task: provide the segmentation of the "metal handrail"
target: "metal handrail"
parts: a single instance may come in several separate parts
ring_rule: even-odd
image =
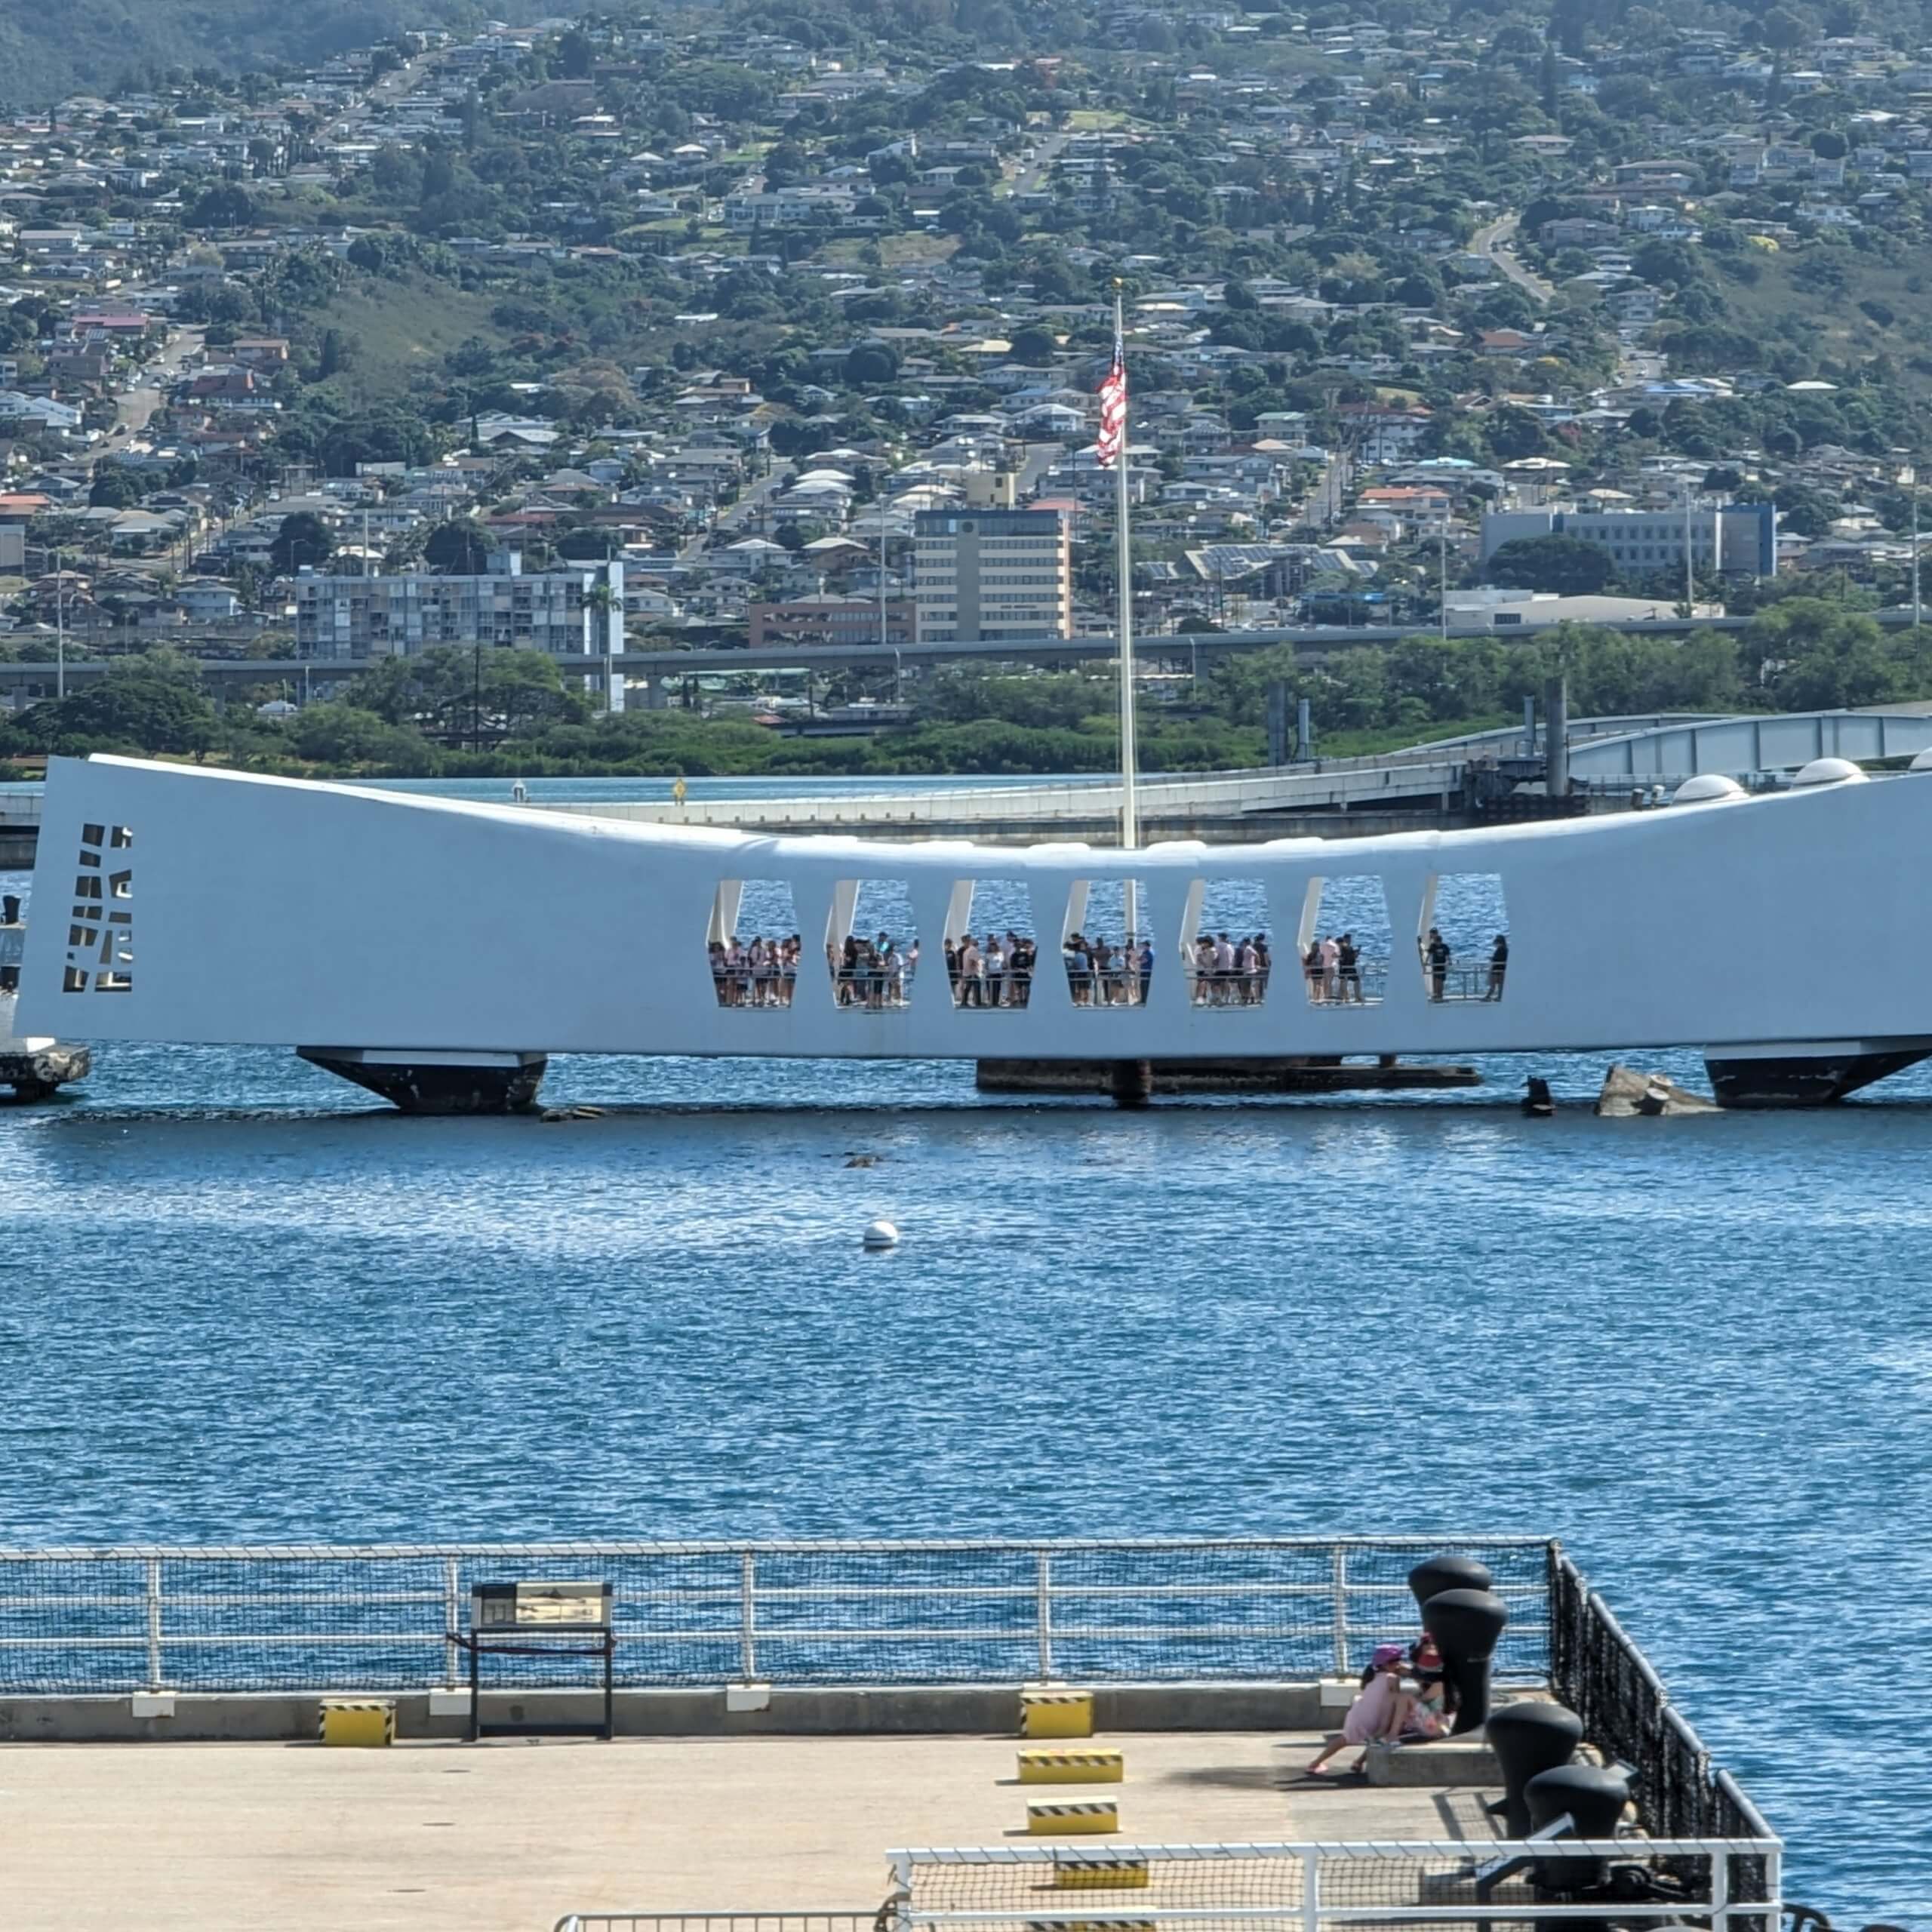
[[[1534,1924],[1565,1920],[1602,1921],[1606,1899],[1564,1898],[1561,1886],[1535,1884],[1500,1898],[1492,1887],[1524,1863],[1544,1868],[1568,1861],[1668,1866],[1677,1883],[1649,1897],[1619,1890],[1611,1914],[1620,1922],[1679,1924],[1687,1916],[1718,1929],[1743,1922],[1757,1932],[1778,1932],[1783,1844],[1774,1836],[1647,1837],[1637,1834],[1607,1838],[1456,1839],[1168,1844],[1109,1843],[1088,1854],[1062,1844],[903,1848],[891,1852],[894,1932],[945,1932],[946,1928],[1036,1926],[1048,1932],[1090,1924],[1094,1908],[1041,1896],[1017,1897],[1002,1869],[1061,1864],[1084,1857],[1112,1865],[1189,1869],[1184,1888],[1137,1881],[1133,1920],[1148,1930],[1234,1921],[1317,1932],[1321,1924]],[[1380,1868],[1364,1902],[1361,1878],[1348,1866]],[[1445,1878],[1470,1887],[1472,1898],[1445,1897],[1440,1887]],[[920,1875],[933,1873],[937,1900],[922,1900]],[[1763,1882],[1738,1889],[1740,1872],[1761,1870]],[[1247,1867],[1217,1884],[1214,1867]],[[1254,1887],[1255,1868],[1271,1867],[1270,1884]],[[978,1888],[968,1875],[977,1867],[987,1874]]]
[[[469,1583],[479,1574],[566,1564],[577,1574],[605,1570],[626,1614],[616,1640],[631,1660],[626,1686],[775,1679],[798,1684],[952,1683],[1004,1685],[1059,1676],[1088,1682],[1142,1681],[1182,1674],[1240,1682],[1352,1670],[1363,1639],[1380,1639],[1411,1620],[1406,1571],[1432,1547],[1469,1549],[1499,1567],[1522,1651],[1511,1673],[1541,1681],[1549,1601],[1548,1539],[1513,1536],[1468,1539],[1312,1538],[814,1541],[322,1546],[125,1546],[90,1549],[0,1549],[0,1693],[26,1695],[190,1687],[205,1690],[317,1690],[337,1681],[424,1689],[442,1681],[451,1633],[463,1629]]]

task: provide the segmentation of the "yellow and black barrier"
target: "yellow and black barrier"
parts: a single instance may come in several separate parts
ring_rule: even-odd
[[[1086,1690],[1023,1690],[1020,1694],[1021,1734],[1029,1738],[1087,1738],[1094,1736],[1094,1694]]]
[[[323,1700],[320,1706],[318,1723],[318,1742],[327,1746],[365,1748],[392,1745],[395,1737],[395,1704],[390,1700]]]
[[[1084,1747],[1051,1746],[1020,1749],[1017,1754],[1018,1779],[1021,1784],[1083,1784],[1117,1783],[1124,1781],[1124,1756],[1121,1749],[1091,1746]]]
[[[1055,1857],[1053,1882],[1054,1889],[1096,1890],[1147,1889],[1151,1884],[1148,1860],[1142,1857],[1068,1854]]]
[[[1027,1804],[1028,1833],[1035,1836],[1109,1834],[1120,1830],[1118,1801],[1115,1798],[1085,1800],[1032,1800]]]

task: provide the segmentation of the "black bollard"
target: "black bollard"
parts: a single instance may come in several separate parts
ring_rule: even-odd
[[[9,894],[0,896],[0,924],[12,925],[20,922],[21,901],[17,895]]]
[[[1423,1628],[1435,1640],[1443,1660],[1446,1694],[1456,1709],[1452,1734],[1460,1734],[1481,1727],[1488,1716],[1490,1700],[1491,1660],[1509,1618],[1506,1606],[1500,1598],[1485,1590],[1457,1588],[1438,1592],[1421,1606]]]
[[[1572,1764],[1543,1771],[1529,1780],[1525,1792],[1531,1831],[1541,1831],[1567,1815],[1572,1823],[1572,1837],[1604,1841],[1613,1838],[1630,1796],[1628,1778],[1621,1772],[1586,1764]],[[1544,1891],[1570,1894],[1601,1886],[1607,1873],[1606,1860],[1574,1857],[1537,1860],[1533,1873],[1533,1884]]]
[[[1411,1569],[1407,1580],[1419,1609],[1432,1597],[1450,1589],[1488,1591],[1494,1583],[1491,1571],[1483,1564],[1472,1558],[1444,1555],[1432,1558]]]
[[[1504,1783],[1505,1839],[1527,1839],[1532,1829],[1525,1792],[1530,1779],[1568,1764],[1583,1735],[1582,1721],[1562,1706],[1551,1703],[1531,1701],[1508,1705],[1490,1715],[1484,1734],[1498,1759]]]

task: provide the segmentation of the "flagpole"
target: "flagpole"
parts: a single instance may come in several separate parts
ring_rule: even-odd
[[[1118,629],[1121,794],[1120,844],[1124,852],[1138,849],[1137,753],[1134,673],[1134,645],[1130,515],[1131,434],[1128,422],[1123,420],[1118,455],[1115,459],[1118,600]],[[1138,939],[1135,885],[1131,878],[1124,883],[1124,909],[1128,939]],[[1123,296],[1116,282],[1116,348],[1119,354],[1124,344]]]

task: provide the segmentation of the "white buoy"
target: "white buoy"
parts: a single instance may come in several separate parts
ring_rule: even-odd
[[[862,1237],[862,1246],[866,1251],[877,1252],[887,1251],[897,1245],[900,1237],[896,1226],[888,1220],[878,1220],[867,1224]]]

